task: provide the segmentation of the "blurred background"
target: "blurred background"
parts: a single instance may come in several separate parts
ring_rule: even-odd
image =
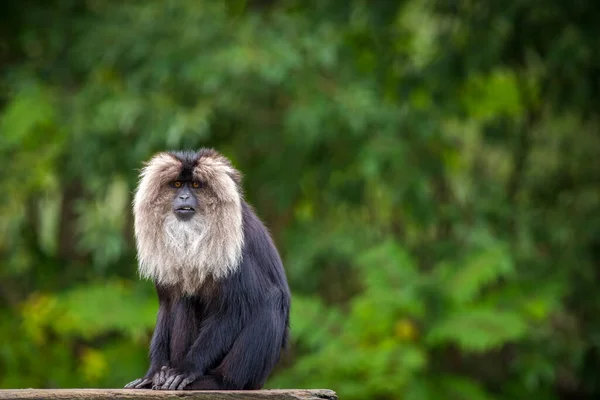
[[[244,174],[245,195],[272,232],[283,258],[293,294],[292,346],[270,378],[268,388],[330,388],[344,399],[591,399],[600,396],[600,139],[598,132],[600,109],[600,5],[585,0],[422,0],[390,1],[342,0],[122,1],[110,0],[6,0],[0,6],[0,388],[120,387],[145,373],[149,343],[158,304],[152,285],[137,278],[130,203],[141,164],[157,151],[208,146],[225,153]]]

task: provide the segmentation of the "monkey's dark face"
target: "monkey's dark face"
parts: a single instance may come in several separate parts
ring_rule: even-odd
[[[172,209],[178,220],[183,221],[188,221],[196,214],[198,207],[198,192],[202,186],[201,183],[195,180],[190,181],[177,180],[170,183],[171,188],[173,188],[175,192],[172,204]]]

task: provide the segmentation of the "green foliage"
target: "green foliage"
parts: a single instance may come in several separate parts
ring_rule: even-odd
[[[454,342],[466,351],[487,351],[504,344],[524,337],[527,332],[527,324],[519,314],[512,312],[505,312],[488,308],[478,309],[468,309],[457,315],[451,314],[432,328],[428,336],[428,341],[433,344],[449,342]]]
[[[143,291],[137,288],[131,288],[129,283],[117,281],[113,282],[108,281],[103,283],[77,287],[55,297],[50,295],[34,294],[24,303],[21,311],[24,319],[24,330],[37,342],[42,344],[45,340],[44,334],[53,333],[59,336],[68,338],[79,337],[86,340],[96,337],[106,332],[116,331],[134,339],[138,339],[145,335],[148,328],[153,326],[155,319],[155,301],[149,301],[148,291]]]
[[[600,64],[600,39],[592,22],[600,20],[600,8],[592,2],[548,2],[542,8],[534,1],[482,2],[448,1],[373,2],[332,0],[303,2],[227,1],[82,2],[25,0],[0,7],[0,158],[2,162],[0,221],[0,387],[119,387],[146,372],[148,346],[157,310],[153,286],[137,278],[130,204],[140,166],[155,150],[212,146],[225,153],[244,174],[245,195],[268,226],[280,250],[293,292],[291,349],[268,382],[268,387],[325,387],[337,390],[342,399],[550,399],[568,395],[595,398],[600,392],[596,377],[600,369],[600,300],[597,271],[600,205],[597,71]]]
[[[489,247],[475,252],[467,257],[462,258],[454,265],[442,264],[436,272],[439,276],[441,284],[450,300],[457,303],[467,303],[476,300],[478,295],[485,286],[495,282],[502,278],[509,278],[513,269],[512,261],[508,252],[503,246],[496,244],[490,242]]]

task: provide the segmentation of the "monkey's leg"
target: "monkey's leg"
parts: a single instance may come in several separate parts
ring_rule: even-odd
[[[226,356],[217,368],[206,375],[194,381],[183,380],[180,385],[187,390],[231,390],[260,389],[279,358],[286,330],[286,314],[281,299],[276,299],[254,314],[250,323],[246,325]]]
[[[153,387],[154,389],[171,390],[181,390],[190,382],[195,380],[204,375],[210,366],[215,365],[222,359],[226,352],[232,345],[242,328],[240,321],[241,319],[239,314],[235,312],[230,313],[210,316],[201,322],[203,326],[198,336],[188,351],[180,367],[167,370],[166,380],[162,386]]]
[[[150,349],[150,366],[145,376],[128,383],[124,388],[135,389],[145,389],[164,384],[166,377],[166,373],[169,362],[169,350],[171,323],[169,304],[166,292],[157,287],[157,291],[160,303],[156,325],[151,342]]]
[[[236,313],[232,313],[209,317],[202,322],[203,327],[187,354],[182,367],[178,368],[170,369],[167,374],[167,378],[163,385],[158,387],[152,388],[166,390],[181,390],[188,384],[204,375],[210,366],[217,364],[222,358],[227,350],[231,347],[242,328],[240,321],[240,316]]]
[[[166,390],[204,390],[258,389],[263,385],[268,375],[278,360],[286,332],[286,320],[288,307],[285,303],[281,292],[273,291],[267,300],[254,311],[243,328],[239,325],[240,317],[235,313],[222,315],[218,318],[210,318],[203,322],[204,328],[186,356],[185,367],[171,374],[161,389]],[[208,368],[220,362],[219,366],[208,374]],[[193,384],[198,380],[198,385]]]

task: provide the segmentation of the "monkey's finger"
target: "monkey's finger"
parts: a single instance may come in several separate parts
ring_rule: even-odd
[[[131,382],[124,387],[127,388],[139,388],[139,386],[143,384],[144,380],[144,378],[139,378],[132,382]]]
[[[140,378],[135,380],[131,382],[130,382],[123,387],[125,388],[132,388],[136,386],[142,379],[143,378]]]
[[[161,376],[166,377],[169,371],[169,368],[166,366],[162,366],[160,370],[154,375],[157,376]]]
[[[159,372],[164,378],[166,380],[171,377],[177,375],[177,371],[172,369],[164,369],[166,370],[162,370]]]
[[[177,388],[177,390],[183,390],[184,388],[195,380],[195,377],[191,376],[182,380],[182,381]]]
[[[147,386],[153,382],[149,379],[146,378],[141,381],[141,382],[134,386],[134,388],[139,389],[143,388]]]
[[[164,384],[165,378],[165,373],[166,372],[162,371],[158,373],[157,374],[155,377],[155,384],[160,385]]]
[[[178,375],[170,375],[172,376],[168,376],[165,382],[161,387],[162,390],[169,390],[169,387],[174,380],[177,376]]]
[[[184,375],[177,375],[179,376],[175,376],[175,378],[169,387],[169,390],[177,390],[177,389],[179,385],[182,381],[184,379]]]
[[[158,380],[156,376],[155,374],[155,376],[154,383],[152,384],[151,389],[154,390],[161,390],[162,388],[163,383],[164,385],[164,380],[160,382]]]
[[[160,386],[164,384],[166,380],[166,371],[164,370],[162,370],[156,374],[154,378],[154,384],[158,386]]]

